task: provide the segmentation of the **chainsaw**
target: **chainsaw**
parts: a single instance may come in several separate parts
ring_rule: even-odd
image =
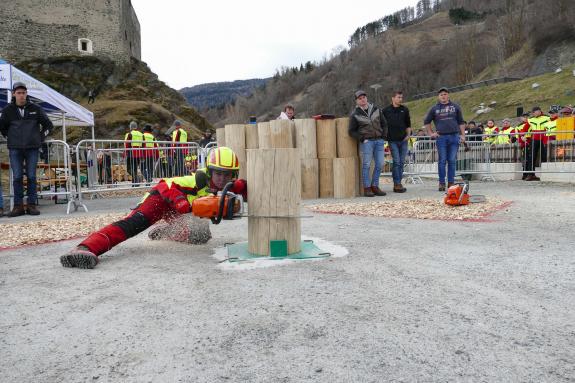
[[[470,203],[479,203],[486,202],[486,197],[482,195],[478,195],[472,196],[468,194],[469,188],[469,183],[458,183],[450,187],[449,187],[444,198],[444,203],[451,206],[462,206],[467,205]]]
[[[234,186],[232,181],[225,186],[223,190],[212,195],[196,198],[192,203],[192,215],[202,218],[209,218],[213,224],[218,224],[223,220],[230,220],[238,218],[241,218],[244,212],[244,202],[242,196],[229,191]]]

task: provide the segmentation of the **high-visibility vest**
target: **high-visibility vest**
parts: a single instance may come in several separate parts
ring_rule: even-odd
[[[154,143],[155,139],[154,135],[148,132],[144,132],[143,135],[143,140],[146,141],[145,146],[145,147],[149,148],[153,148],[155,146]]]
[[[187,142],[187,133],[184,129],[180,128],[178,129],[173,131],[172,134],[172,142],[176,142],[177,133],[180,132],[179,142],[183,143]]]
[[[130,143],[131,147],[139,147],[143,146],[141,142],[133,142],[136,141],[143,141],[143,133],[137,130],[133,130],[131,131],[125,135],[125,140],[127,141],[128,140],[128,136],[131,135],[131,141]]]
[[[155,188],[164,187],[171,189],[175,185],[186,195],[187,199],[190,204],[197,198],[210,195],[209,186],[209,179],[206,178],[206,169],[202,169],[188,176],[161,179],[160,183],[165,183],[165,185],[158,184]],[[204,181],[205,185],[198,185],[196,181],[196,175],[201,172],[205,179]],[[141,202],[148,198],[150,194],[146,192]]]
[[[555,136],[557,131],[557,119],[553,120],[551,120],[545,124],[545,127],[547,131],[547,135],[548,137]]]
[[[495,136],[498,132],[499,128],[496,126],[492,127],[494,128],[489,128],[487,125],[484,129],[484,135],[485,133],[484,141],[494,144],[496,142],[497,138],[497,136]]]
[[[511,141],[511,135],[513,132],[514,128],[510,127],[501,130],[499,135],[494,138],[496,138],[495,143],[498,144],[509,144]]]
[[[542,115],[538,117],[532,117],[528,119],[529,125],[528,133],[525,136],[529,139],[532,135],[532,133],[542,133],[547,132],[546,125],[550,120],[550,116]],[[543,140],[543,134],[536,134],[534,137],[535,140]]]

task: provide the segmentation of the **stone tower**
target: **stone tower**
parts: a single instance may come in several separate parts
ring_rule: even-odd
[[[140,25],[130,0],[0,0],[0,57],[14,64],[29,59],[73,55],[91,55],[110,58],[117,63],[128,62],[131,57],[141,60]]]

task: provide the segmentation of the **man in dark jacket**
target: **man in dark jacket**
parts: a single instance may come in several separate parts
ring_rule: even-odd
[[[53,129],[53,125],[44,111],[41,107],[30,102],[25,83],[17,82],[13,84],[13,101],[2,110],[0,118],[0,132],[7,137],[7,145],[9,150],[10,166],[13,174],[14,208],[7,216],[14,217],[27,213],[31,215],[41,214],[37,208],[36,171],[39,149],[46,137]],[[27,207],[23,206],[23,185],[24,163],[26,167],[27,185]]]
[[[403,100],[403,93],[400,91],[395,91],[391,99],[392,103],[381,111],[387,121],[389,128],[388,139],[393,161],[392,174],[394,185],[393,192],[402,193],[406,191],[401,182],[403,177],[403,169],[408,147],[408,141],[411,135],[411,125],[409,109],[402,104]]]
[[[355,92],[356,107],[350,115],[348,132],[350,136],[356,139],[360,142],[360,149],[362,157],[362,175],[364,191],[364,196],[370,197],[379,196],[384,196],[387,194],[379,189],[379,178],[382,170],[384,159],[384,139],[387,135],[387,122],[380,109],[375,105],[368,102],[366,92],[359,90]],[[373,174],[369,176],[370,165],[373,158],[375,164]]]

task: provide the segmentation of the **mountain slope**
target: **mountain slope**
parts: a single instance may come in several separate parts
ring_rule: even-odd
[[[186,99],[190,105],[199,110],[206,108],[218,107],[227,103],[232,103],[239,96],[250,96],[254,89],[265,85],[269,79],[258,79],[238,80],[231,82],[221,82],[201,84],[191,87],[186,87],[178,90]]]
[[[78,102],[88,109],[94,112],[96,133],[98,138],[122,138],[130,121],[135,120],[141,123],[159,123],[164,131],[176,119],[180,119],[193,138],[199,138],[203,131],[212,128],[211,124],[187,103],[183,96],[160,81],[144,62],[133,60],[130,64],[119,66],[108,60],[89,56],[68,56],[34,60],[15,63],[16,66],[32,75],[66,96]],[[86,129],[71,129],[69,136],[71,141],[88,137]],[[97,94],[95,103],[87,105],[87,92],[93,88]]]

